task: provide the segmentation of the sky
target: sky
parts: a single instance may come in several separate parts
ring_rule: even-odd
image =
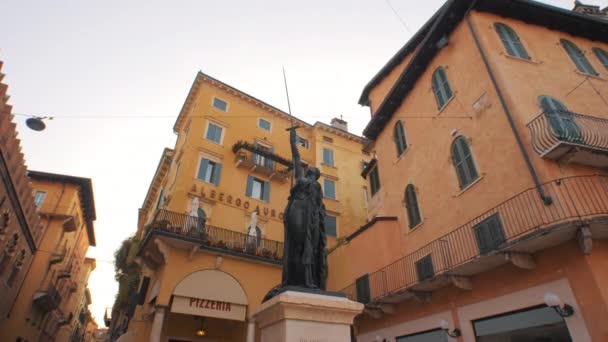
[[[137,216],[164,147],[174,147],[176,135],[171,130],[194,78],[199,70],[286,111],[287,106],[281,66],[286,68],[292,113],[310,123],[320,121],[328,123],[332,117],[343,116],[353,133],[360,134],[369,120],[369,109],[357,104],[362,88],[388,60],[441,5],[444,0],[369,0],[247,1],[243,0],[205,1],[108,0],[102,1],[44,1],[0,0],[0,56],[14,114],[53,116],[44,132],[33,132],[24,125],[25,116],[16,116],[19,134],[29,169],[92,178],[97,216],[95,224],[97,247],[90,248],[88,255],[97,259],[97,267],[89,279],[93,302],[90,309],[101,327],[105,307],[111,307],[118,287],[114,279],[113,254],[123,240],[136,231]],[[543,2],[569,9],[573,7],[574,0],[552,0]],[[607,6],[608,1],[586,0],[585,3]]]

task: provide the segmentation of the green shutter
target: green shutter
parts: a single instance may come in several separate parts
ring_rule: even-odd
[[[365,274],[357,279],[355,284],[356,286],[356,293],[357,297],[356,300],[361,303],[365,304],[369,304],[371,301],[371,296],[370,285],[369,274]]]
[[[222,164],[218,163],[215,163],[215,168],[212,177],[212,183],[216,185],[220,185],[219,184],[221,177],[222,168]]]
[[[252,190],[254,177],[250,176],[248,176],[246,188],[246,196],[251,197],[252,195]]]
[[[608,69],[608,52],[606,52],[606,51],[596,47],[597,48],[593,48],[593,50],[595,54],[605,68]]]
[[[264,182],[263,189],[263,200],[267,202],[269,202],[270,188],[270,182]]]
[[[209,160],[205,159],[206,158],[201,158],[201,161],[199,167],[197,178],[201,180],[205,180],[205,177],[204,179],[207,169],[207,168],[209,165]]]
[[[560,42],[576,66],[578,70],[584,73],[592,75],[597,76],[598,74],[588,60],[580,48],[573,43],[567,40],[563,39]]]

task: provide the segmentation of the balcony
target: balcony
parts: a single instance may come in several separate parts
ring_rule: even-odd
[[[543,158],[570,163],[576,163],[598,168],[608,168],[608,120],[579,114],[561,110],[553,110],[541,114],[528,124],[532,134],[532,143],[535,151]]]
[[[372,306],[401,302],[412,297],[422,300],[428,300],[432,291],[450,285],[471,290],[471,284],[468,277],[497,267],[508,262],[525,269],[535,268],[533,253],[555,246],[576,238],[585,254],[591,253],[591,239],[608,239],[608,176],[578,176],[555,180],[541,185],[554,202],[550,205],[544,204],[535,188],[528,189],[514,196],[463,225],[377,271],[362,276],[353,284],[342,290],[350,298]]]
[[[292,162],[262,147],[239,141],[231,148],[235,154],[235,159],[236,167],[247,169],[251,173],[256,173],[267,177],[271,180],[274,179],[283,182],[287,180],[291,174]]]
[[[35,292],[33,298],[34,304],[40,308],[44,312],[48,312],[56,309],[60,305],[62,298],[58,291],[54,285],[50,285],[46,290],[42,290]]]
[[[175,247],[189,249],[198,248],[221,253],[281,265],[283,257],[283,242],[254,237],[240,232],[207,225],[203,219],[162,209],[157,211],[151,223],[146,227],[147,231],[142,244],[140,255],[146,247],[147,242],[151,240],[154,233]],[[153,263],[159,264],[160,259],[156,258]]]
[[[52,253],[51,256],[49,263],[52,265],[60,263],[63,261],[67,253],[67,245],[64,244],[59,250]]]
[[[55,218],[63,220],[63,227],[64,231],[68,232],[72,232],[81,226],[82,223],[78,214],[76,207],[72,206],[62,205],[56,206],[53,201],[44,201],[38,209],[39,214],[43,217]]]

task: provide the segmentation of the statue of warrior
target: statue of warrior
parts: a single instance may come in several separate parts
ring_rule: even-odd
[[[291,190],[284,216],[284,259],[282,281],[282,286],[298,286],[325,290],[327,261],[325,251],[326,243],[325,220],[325,208],[322,201],[323,197],[322,189],[319,182],[320,172],[318,168],[309,167],[303,175],[300,155],[297,148],[296,135],[296,127],[291,127],[290,132],[290,141],[295,177],[295,181]]]

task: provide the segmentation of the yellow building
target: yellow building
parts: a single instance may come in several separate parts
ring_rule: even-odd
[[[76,326],[76,320],[83,303],[88,276],[95,266],[95,261],[85,257],[88,247],[96,245],[93,224],[96,216],[91,179],[34,171],[29,171],[28,175],[31,181],[43,229],[41,240],[30,267],[25,275],[25,279],[7,319],[0,322],[0,341],[68,341]]]
[[[370,225],[330,255],[330,285],[343,289],[366,306],[365,313],[356,319],[357,341],[445,341],[608,341],[608,271],[608,173],[608,21],[532,1],[450,0],[402,47],[365,87],[359,103],[370,107],[372,116],[363,134],[373,141],[374,158],[364,172],[372,188],[369,206]]]
[[[208,341],[253,341],[257,329],[250,315],[269,290],[281,282],[283,228],[282,219],[290,188],[292,173],[290,169],[291,158],[287,128],[294,124],[300,126],[297,132],[300,153],[307,165],[318,167],[322,174],[319,180],[324,190],[327,213],[328,246],[334,246],[340,237],[349,235],[366,222],[366,182],[360,176],[365,155],[362,151],[365,140],[348,132],[346,122],[335,118],[330,126],[319,122],[311,125],[199,71],[173,128],[178,138],[174,149],[165,149],[139,214],[139,224],[136,239],[140,241],[137,255],[143,269],[139,295],[132,298],[137,305],[129,316],[128,334],[138,341],[198,340],[197,331],[202,328]],[[126,329],[125,324],[113,322],[118,330]]]

